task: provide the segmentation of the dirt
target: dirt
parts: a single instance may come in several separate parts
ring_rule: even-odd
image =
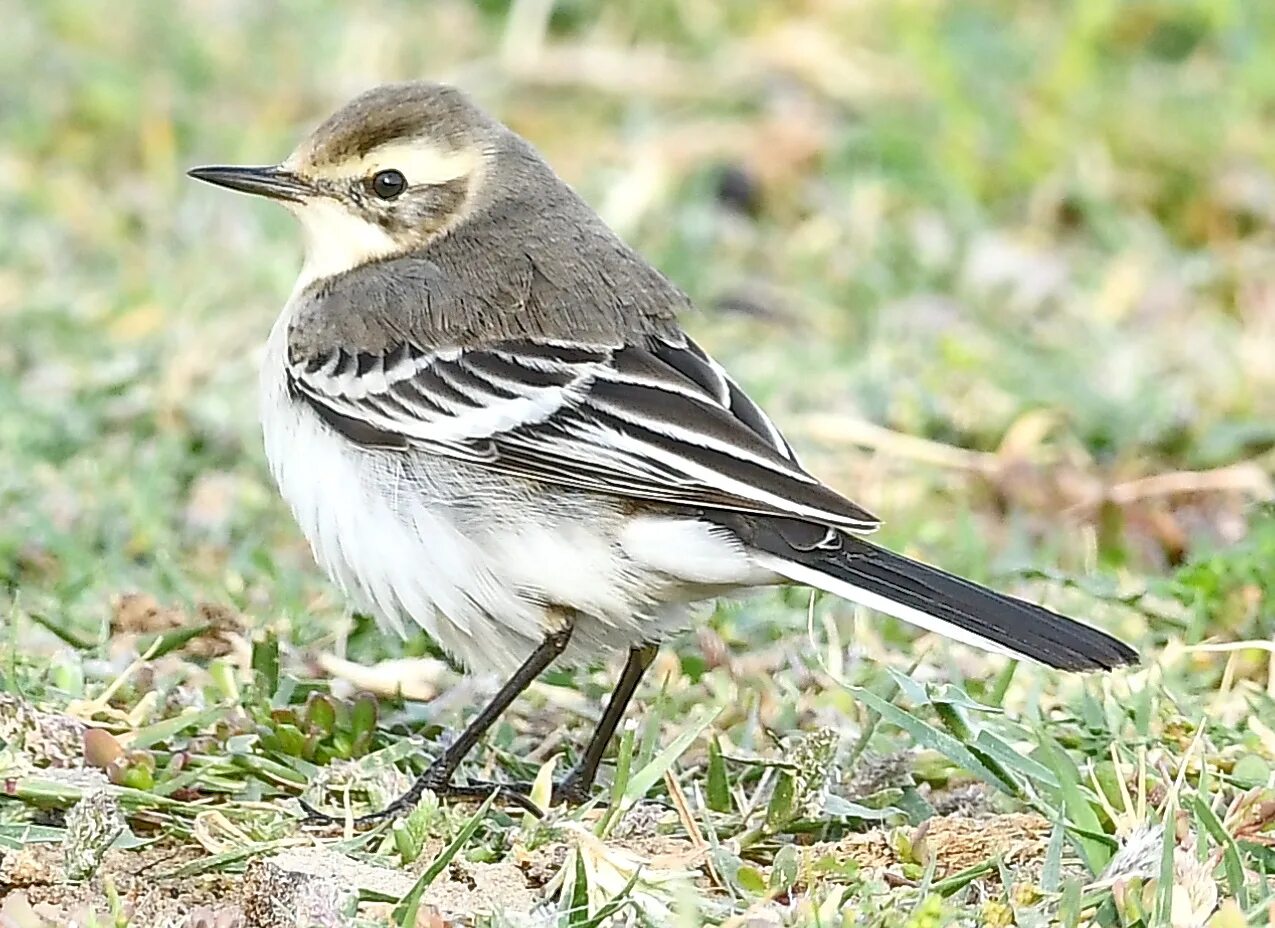
[[[0,897],[9,904],[9,894],[21,894],[40,921],[29,928],[61,928],[78,920],[82,925],[85,911],[92,910],[102,919],[108,912],[108,883],[113,886],[127,912],[131,912],[130,926],[141,928],[194,927],[191,917],[202,910],[238,915],[235,900],[239,894],[239,876],[217,872],[184,878],[165,878],[159,875],[204,858],[206,853],[196,845],[158,845],[136,850],[110,850],[96,874],[84,883],[70,883],[66,878],[62,846],[55,844],[31,844],[16,852],[7,852],[0,861]]]
[[[106,849],[92,877],[80,883],[68,879],[66,853],[59,843],[33,843],[0,856],[0,928],[50,928],[85,923],[89,910],[109,923],[111,897],[132,928],[286,928],[297,924],[342,926],[355,914],[374,923],[387,923],[394,904],[358,900],[372,892],[396,900],[407,894],[445,845],[442,838],[429,839],[413,866],[398,870],[338,852],[328,843],[343,836],[297,833],[294,846],[247,860],[228,860],[222,869],[204,868],[211,852],[197,842],[168,839],[132,850]],[[604,843],[593,836],[589,822],[561,822],[551,842],[523,846],[516,841],[500,862],[473,862],[458,854],[422,893],[422,924],[467,924],[475,914],[497,911],[527,915],[546,903],[577,852],[593,867],[618,876],[617,891],[632,872],[694,881],[702,894],[721,892],[709,871],[706,845],[666,833],[677,826],[676,816],[660,805],[644,804],[628,811]],[[901,881],[904,866],[934,862],[938,880],[998,857],[1028,879],[1040,872],[1051,832],[1050,822],[1034,814],[988,815],[982,792],[970,791],[940,804],[949,814],[936,816],[916,829],[878,828],[831,843],[802,846],[802,858],[808,863],[831,856],[855,862],[863,871]],[[67,716],[45,712],[0,696],[0,722],[7,738],[41,763],[40,777],[109,798],[110,786],[100,771],[83,767],[84,724]],[[890,782],[899,763],[885,757],[875,779]],[[107,830],[100,846],[109,846],[114,832]]]
[[[1043,862],[1052,827],[1045,818],[1030,812],[981,817],[973,817],[959,814],[932,818],[906,836],[906,846],[898,840],[898,832],[879,829],[849,836],[834,844],[812,846],[813,854],[833,852],[839,857],[853,859],[862,869],[884,871],[908,862],[925,863],[932,854],[936,863],[935,879],[943,879],[983,863],[999,854],[1004,862],[1018,871]]]
[[[207,857],[200,847],[167,843],[133,851],[111,850],[94,878],[78,885],[66,881],[61,847],[38,843],[0,858],[0,895],[11,908],[25,902],[40,921],[0,921],[7,928],[49,928],[66,925],[90,908],[105,917],[108,882],[113,884],[135,928],[289,928],[297,924],[342,926],[350,922],[360,888],[401,898],[433,857],[431,846],[413,868],[396,871],[352,858],[320,845],[302,846],[251,861],[242,874],[215,872],[181,876],[173,871]],[[898,872],[900,865],[935,855],[937,879],[953,875],[1000,855],[1018,874],[1037,870],[1043,862],[1051,828],[1047,820],[1031,813],[980,817],[957,815],[935,818],[901,844],[897,830],[878,829],[802,849],[807,861],[830,855],[855,861],[866,873]],[[568,845],[557,843],[516,853],[499,863],[477,863],[458,858],[428,887],[422,898],[422,924],[462,924],[474,915],[498,908],[510,913],[529,914],[545,901],[545,888],[568,859]],[[710,890],[703,850],[680,838],[646,833],[608,842],[608,849],[627,852],[658,869],[689,869],[701,872],[700,890]],[[387,923],[392,903],[365,902],[357,907],[360,918]]]

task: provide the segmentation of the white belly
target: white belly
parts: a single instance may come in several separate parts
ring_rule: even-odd
[[[473,670],[511,672],[529,656],[553,618],[546,605],[565,606],[579,613],[568,660],[595,657],[599,651],[660,639],[683,621],[681,602],[734,586],[769,582],[773,578],[740,549],[699,523],[623,515],[618,511],[564,512],[517,492],[516,485],[497,487],[490,511],[475,510],[472,494],[457,491],[454,464],[416,459],[410,475],[401,471],[409,463],[395,452],[356,449],[307,407],[288,396],[285,364],[288,311],[284,311],[269,337],[261,377],[261,410],[266,452],[271,472],[321,566],[355,603],[375,616],[384,629],[403,635],[415,623]]]
[[[443,509],[429,506],[427,499],[395,501],[382,492],[390,475],[380,472],[391,462],[384,456],[357,451],[308,409],[294,402],[287,394],[284,361],[286,324],[282,317],[271,334],[261,375],[261,412],[266,454],[272,474],[322,568],[358,606],[370,612],[385,629],[405,636],[410,621],[419,624],[450,652],[475,669],[505,669],[518,666],[542,636],[539,614],[506,590],[490,572],[480,551],[456,531]],[[483,608],[472,594],[479,593],[490,608]],[[499,609],[500,625],[492,622],[493,609]]]

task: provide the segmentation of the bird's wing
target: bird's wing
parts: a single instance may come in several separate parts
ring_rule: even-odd
[[[776,427],[710,357],[688,339],[679,344],[653,337],[638,345],[582,345],[551,340],[512,339],[484,345],[426,350],[404,341],[386,352],[351,354],[340,349],[289,361],[289,388],[332,426],[356,444],[405,450],[416,448],[466,460],[531,479],[649,501],[796,517],[842,530],[871,531],[879,520],[806,473]]]

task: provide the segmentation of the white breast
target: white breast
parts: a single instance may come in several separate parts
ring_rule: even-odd
[[[774,575],[760,570],[738,545],[702,524],[666,519],[633,519],[602,501],[582,518],[579,500],[532,498],[516,480],[472,471],[450,459],[358,448],[323,422],[309,406],[289,395],[286,378],[287,332],[293,300],[270,332],[261,375],[261,409],[266,453],[272,474],[323,570],[361,607],[375,616],[384,629],[403,634],[415,623],[473,670],[514,671],[544,637],[548,603],[576,610],[578,619],[568,659],[592,658],[601,651],[659,639],[681,621],[683,611],[674,605],[738,585],[766,582]],[[475,506],[475,481],[485,481],[492,500],[490,512]]]
[[[370,612],[385,629],[404,635],[412,622],[420,625],[444,647],[472,668],[509,670],[519,665],[542,638],[539,611],[525,602],[493,572],[490,557],[458,530],[445,506],[431,505],[429,487],[418,482],[408,487],[394,471],[395,459],[388,454],[357,449],[323,423],[313,411],[288,396],[285,372],[286,336],[289,311],[285,310],[270,334],[261,376],[261,412],[266,454],[272,474],[322,568],[358,606]]]

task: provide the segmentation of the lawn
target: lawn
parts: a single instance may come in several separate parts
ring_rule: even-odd
[[[91,6],[72,0],[0,3],[0,568],[0,924],[5,928],[336,925],[1112,926],[1275,925],[1275,381],[1275,5],[1241,0],[1082,0],[1054,2],[899,0],[437,0],[353,6],[201,0]],[[885,518],[882,543],[1101,625],[1139,647],[1142,666],[1106,675],[1072,676],[977,653],[836,600],[793,589],[715,605],[661,652],[606,763],[602,802],[533,818],[512,807],[424,803],[409,817],[368,830],[302,827],[299,797],[352,816],[397,794],[499,682],[465,675],[426,638],[385,638],[324,580],[266,473],[255,409],[259,350],[299,268],[299,237],[285,212],[189,182],[190,165],[272,162],[351,94],[384,80],[423,77],[456,81],[533,142],[623,236],[690,293],[700,309],[685,324],[771,412],[814,472]],[[620,659],[551,671],[519,701],[463,769],[469,777],[548,780],[581,750],[620,668]]]

